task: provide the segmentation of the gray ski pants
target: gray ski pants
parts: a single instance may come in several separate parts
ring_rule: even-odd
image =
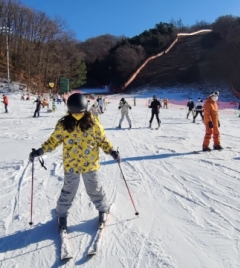
[[[77,191],[79,184],[80,178],[80,174],[74,173],[68,173],[64,172],[64,184],[62,188],[60,196],[57,202],[56,212],[58,217],[67,217],[69,208],[71,207],[72,203]],[[110,206],[106,199],[106,195],[102,187],[101,181],[99,179],[98,175],[98,171],[90,171],[92,172],[83,173],[82,176],[86,191],[88,195],[98,211],[104,212],[108,212]]]
[[[129,117],[128,113],[122,113],[121,116],[121,118],[119,122],[119,126],[121,126],[122,123],[125,116],[126,116],[127,120],[129,124],[130,125],[131,125],[131,121]]]

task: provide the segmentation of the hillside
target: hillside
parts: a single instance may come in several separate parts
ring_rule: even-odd
[[[239,69],[240,63],[240,56],[237,50],[228,42],[215,32],[210,32],[208,33],[203,33],[193,36],[183,36],[179,37],[178,41],[168,53],[162,56],[152,60],[143,68],[132,83],[126,88],[129,90],[148,86],[149,87],[155,87],[170,86],[180,84],[198,84],[205,85],[209,83],[216,85],[226,84],[230,84],[230,78],[235,75],[237,69]]]

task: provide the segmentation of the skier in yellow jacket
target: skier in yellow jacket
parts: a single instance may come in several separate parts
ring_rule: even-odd
[[[213,144],[213,149],[218,150],[222,150],[223,148],[220,143],[220,134],[219,130],[220,124],[218,112],[218,107],[217,102],[219,94],[220,93],[216,91],[211,93],[205,103],[203,107],[204,111],[204,122],[206,129],[205,135],[203,143],[203,151],[211,151],[210,147],[209,146],[212,135],[213,135],[213,140],[214,146]]]
[[[57,124],[54,131],[46,142],[44,142],[39,150],[34,150],[30,153],[29,160],[34,162],[34,158],[40,156],[45,153],[51,152],[62,143],[63,145],[64,182],[64,183],[60,196],[57,202],[56,212],[57,212],[59,228],[62,229],[67,229],[67,215],[77,191],[81,174],[88,195],[98,211],[99,211],[99,228],[103,228],[110,206],[107,200],[98,174],[99,164],[99,146],[106,154],[110,154],[117,162],[120,162],[120,156],[118,152],[113,149],[113,145],[109,142],[105,135],[105,131],[99,122],[94,119],[90,112],[87,111],[88,102],[85,96],[76,92],[67,99],[68,114],[60,119]]]

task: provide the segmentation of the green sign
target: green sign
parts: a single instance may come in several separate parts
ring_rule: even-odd
[[[70,92],[69,91],[69,79],[62,77],[64,78],[60,78],[60,92],[61,94],[66,93]]]

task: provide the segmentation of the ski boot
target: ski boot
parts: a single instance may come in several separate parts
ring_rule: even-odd
[[[211,148],[207,147],[203,147],[202,151],[211,151]]]
[[[60,230],[67,230],[67,217],[58,217],[58,225]]]
[[[130,130],[131,128],[131,123],[129,126]]]
[[[100,229],[104,228],[106,221],[108,213],[104,212],[100,212],[99,210],[99,215],[98,228]]]
[[[151,123],[149,123],[149,128],[151,128]]]
[[[117,127],[121,129],[121,125],[120,125]]]
[[[213,148],[215,150],[223,150],[223,147],[220,145],[214,145]]]

